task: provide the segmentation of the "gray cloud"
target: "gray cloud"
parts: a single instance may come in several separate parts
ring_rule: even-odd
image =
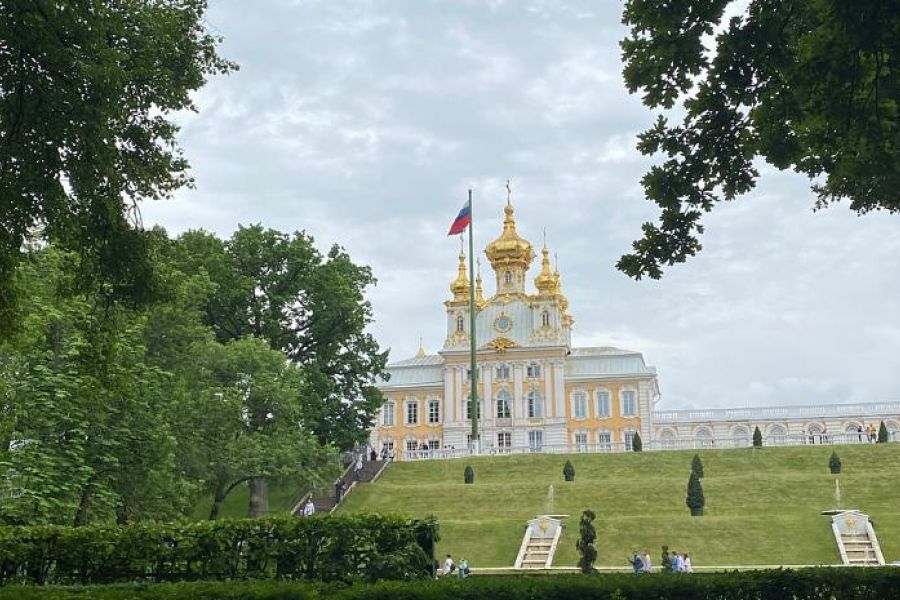
[[[898,218],[880,214],[856,217],[840,206],[814,214],[806,179],[767,169],[757,191],[710,214],[700,257],[670,269],[662,281],[633,282],[614,270],[614,263],[656,211],[644,200],[638,180],[651,162],[634,151],[634,136],[655,118],[623,89],[618,41],[624,36],[619,2],[284,1],[220,1],[211,3],[210,25],[225,37],[222,53],[241,64],[241,72],[211,81],[197,96],[199,114],[182,115],[182,139],[198,188],[181,192],[174,201],[144,206],[145,220],[162,224],[174,233],[199,226],[228,236],[240,223],[260,222],[282,230],[307,229],[324,247],[336,241],[374,269],[380,283],[371,293],[377,320],[372,330],[397,360],[415,353],[420,335],[431,352],[439,348],[444,338],[443,300],[455,271],[458,240],[444,236],[469,187],[475,189],[476,243],[481,248],[500,232],[505,179],[512,179],[520,231],[539,246],[545,227],[576,317],[575,344],[613,344],[641,351],[659,368],[664,408],[900,399],[900,377],[895,368],[900,337],[900,242]],[[488,291],[493,277],[485,268]]]

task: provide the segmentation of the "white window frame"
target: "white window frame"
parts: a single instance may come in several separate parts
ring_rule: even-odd
[[[528,418],[543,418],[544,411],[543,410],[544,399],[539,389],[535,388],[531,388],[528,392],[526,396],[527,412]]]
[[[470,408],[471,404],[471,395],[468,395],[464,401],[464,411],[465,420],[471,420]],[[476,407],[476,411],[480,421],[482,415],[481,406],[483,399],[479,397]]]
[[[463,316],[459,314],[456,318],[456,330],[459,334],[460,333],[465,331],[465,320]]]
[[[413,398],[408,398],[405,402],[405,425],[418,425],[419,409],[418,404],[418,400]],[[410,419],[411,412],[410,411],[411,408],[414,408],[414,412],[415,420]]]
[[[428,409],[427,422],[431,424],[441,423],[441,415],[440,400],[437,398],[432,398],[428,400]],[[432,409],[436,406],[436,410]]]
[[[545,327],[550,327],[551,322],[550,315],[549,311],[545,310],[542,313],[541,317],[542,321],[542,326]]]
[[[510,394],[507,390],[500,388],[495,399],[496,407],[496,419],[511,419],[511,408],[512,398]],[[505,408],[505,410],[501,412],[501,408]]]
[[[609,389],[603,388],[599,388],[595,390],[596,412],[597,418],[608,418],[612,416],[612,403],[611,401],[612,395]],[[601,402],[601,398],[605,399],[605,411],[604,406]]]
[[[614,440],[613,432],[609,430],[602,430],[597,432],[597,441],[599,450],[608,452],[612,450],[613,446]]]
[[[394,401],[390,400],[385,402],[382,408],[382,426],[390,427],[395,425],[395,417],[396,405]]]
[[[511,379],[511,369],[509,364],[503,363],[504,364],[497,365],[495,371],[496,379],[500,381],[507,381]]]
[[[581,389],[574,389],[571,394],[571,403],[572,417],[578,420],[582,420],[588,418],[588,404],[587,400],[588,396],[586,391]],[[581,414],[578,414],[579,404],[581,409]]]
[[[508,270],[506,270],[504,274],[504,283],[508,285],[509,285],[513,283],[513,276],[512,271]]]
[[[543,440],[543,430],[528,430],[527,438],[528,440],[528,447],[530,452],[535,453],[542,452]]]
[[[530,379],[537,379],[541,377],[541,364],[536,362],[532,362],[527,365],[526,370],[526,377]]]
[[[501,453],[507,452],[511,449],[512,445],[512,433],[509,431],[501,431],[497,433],[497,446]]]
[[[631,388],[627,388],[620,391],[620,413],[623,418],[629,418],[638,416],[637,395],[637,391]],[[626,402],[627,394],[633,394],[633,412],[629,413],[626,409]]]
[[[626,429],[622,431],[622,437],[625,451],[629,452],[633,450],[633,441],[634,437],[637,432],[633,429]]]
[[[584,453],[588,451],[589,439],[589,433],[584,430],[578,430],[573,433],[573,440],[575,447],[575,451],[578,453]]]

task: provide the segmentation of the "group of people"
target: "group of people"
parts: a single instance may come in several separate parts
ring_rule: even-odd
[[[686,553],[683,554],[673,551],[669,554],[663,556],[663,570],[666,566],[665,563],[668,559],[669,570],[678,573],[688,573],[693,572],[690,556]],[[645,551],[642,553],[635,551],[628,560],[632,567],[634,574],[651,573],[653,567],[651,558],[649,552]]]
[[[470,575],[470,570],[467,562],[465,558],[460,558],[459,565],[456,565],[453,560],[451,554],[447,554],[441,571],[443,576],[449,576],[456,573],[459,578],[462,579]]]
[[[877,443],[878,439],[878,428],[873,424],[868,424],[865,428],[866,441],[870,443]],[[862,426],[858,426],[858,431],[859,441],[863,441],[863,430]]]

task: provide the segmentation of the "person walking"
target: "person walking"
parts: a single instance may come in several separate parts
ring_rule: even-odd
[[[452,574],[456,567],[452,558],[451,554],[447,553],[446,557],[444,562],[442,571],[444,576],[448,576]]]
[[[643,569],[643,561],[640,555],[635,551],[634,551],[629,561],[632,566],[634,574],[640,574]]]
[[[343,496],[344,488],[345,484],[342,478],[338,478],[335,483],[335,505],[339,504]]]
[[[646,573],[652,573],[652,565],[651,558],[649,552],[645,550],[643,557],[642,556],[643,562],[643,571]]]
[[[684,571],[684,566],[683,557],[677,553],[678,552],[673,551],[672,558],[672,571],[676,573],[680,573]]]
[[[459,563],[458,572],[458,577],[461,579],[467,578],[470,573],[468,563],[465,558],[461,558]]]
[[[357,454],[355,466],[354,471],[354,477],[356,481],[359,481],[363,467],[363,453]]]
[[[306,517],[312,516],[315,512],[315,506],[311,498],[308,498],[303,508],[302,515]]]
[[[689,555],[685,552],[683,560],[683,572],[689,573],[693,572],[691,560]]]

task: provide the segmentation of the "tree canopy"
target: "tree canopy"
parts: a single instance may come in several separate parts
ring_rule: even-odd
[[[141,229],[139,201],[169,197],[177,189],[191,183],[186,160],[175,141],[178,128],[171,118],[176,111],[194,110],[190,92],[199,89],[210,75],[229,71],[235,66],[216,55],[217,39],[205,29],[206,0],[156,0],[145,2],[22,0],[0,3],[0,252],[0,336],[20,321],[14,318],[17,294],[12,282],[24,242],[35,233],[76,254],[74,285],[133,303],[144,303],[158,291],[148,237]]]
[[[631,277],[660,278],[663,267],[682,262],[700,250],[701,218],[723,200],[731,200],[753,189],[759,175],[755,160],[760,159],[779,169],[792,169],[811,178],[817,209],[846,198],[851,209],[861,214],[873,210],[900,211],[900,65],[900,4],[878,0],[752,0],[740,14],[730,17],[738,3],[731,0],[627,0],[622,21],[630,27],[630,36],[622,42],[625,81],[630,92],[642,92],[644,104],[653,109],[664,109],[677,117],[660,115],[654,126],[640,135],[638,147],[643,154],[663,157],[641,180],[647,197],[660,208],[659,222],[643,224],[643,238],[633,243],[633,252],[622,257],[616,266]]]

